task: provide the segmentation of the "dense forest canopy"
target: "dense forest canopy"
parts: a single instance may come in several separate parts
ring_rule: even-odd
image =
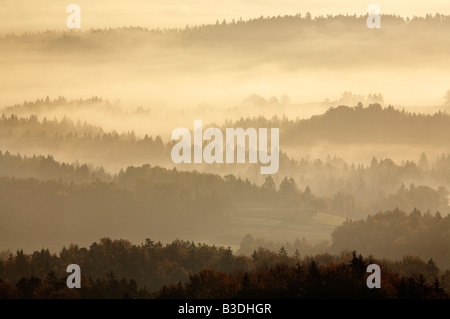
[[[337,255],[323,254],[312,256],[289,256],[284,248],[274,252],[260,248],[253,253],[251,257],[235,256],[230,248],[212,246],[178,239],[166,245],[147,238],[144,244],[136,245],[126,240],[113,240],[103,237],[99,242],[95,242],[86,249],[73,244],[62,248],[58,254],[51,253],[44,248],[29,255],[20,250],[0,261],[0,297],[7,298],[253,298],[344,298],[448,298],[450,286],[450,271],[441,271],[431,258],[427,263],[421,259],[407,256],[400,261],[377,260],[372,257],[364,258],[354,252]],[[75,262],[83,268],[82,288],[69,290],[65,285],[65,265]],[[367,289],[365,282],[367,275],[366,268],[369,263],[376,263],[382,266],[383,289]]]
[[[446,268],[450,268],[450,215],[444,217],[438,212],[433,215],[428,212],[424,214],[415,209],[408,214],[397,209],[392,211],[388,211],[370,216],[365,220],[355,221],[349,221],[338,227],[332,234],[333,241],[332,246],[332,250],[337,251],[351,245],[363,253],[378,256],[384,255],[387,258],[395,259],[399,259],[407,254],[417,256],[426,259],[432,258]]]

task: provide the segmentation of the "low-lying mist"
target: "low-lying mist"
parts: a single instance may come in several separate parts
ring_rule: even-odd
[[[2,104],[7,105],[48,95],[54,97],[62,95],[77,98],[100,96],[114,101],[121,100],[128,106],[155,107],[160,111],[185,109],[192,110],[205,102],[221,109],[237,104],[252,93],[268,97],[288,95],[296,103],[318,102],[335,98],[347,90],[365,94],[382,92],[386,100],[395,105],[428,106],[442,105],[444,93],[449,89],[449,57],[446,53],[450,47],[448,35],[449,17],[441,16],[425,20],[417,19],[407,24],[399,17],[385,16],[382,30],[373,30],[365,27],[365,17],[341,16],[311,20],[296,16],[290,16],[188,28],[184,30],[153,31],[137,28],[87,31],[83,32],[50,32],[1,37],[0,44],[2,52],[0,84],[2,88]]]

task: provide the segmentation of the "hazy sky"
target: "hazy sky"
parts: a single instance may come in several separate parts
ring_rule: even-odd
[[[127,0],[35,0],[0,0],[0,33],[13,32],[19,33],[30,30],[65,29],[67,16],[66,7],[72,3],[78,4],[82,10],[82,29],[88,29],[92,27],[103,27],[142,26],[151,28],[162,27],[183,27],[187,24],[207,24],[224,19],[241,18],[246,19],[255,17],[291,14],[309,12],[313,15],[347,13],[365,14],[366,7],[373,2],[381,7],[383,13],[395,13],[403,16],[422,15],[439,12],[445,14],[450,14],[449,0],[369,0],[365,1],[357,0],[257,0]]]

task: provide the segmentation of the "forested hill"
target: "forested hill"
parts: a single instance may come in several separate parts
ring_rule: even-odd
[[[60,180],[69,183],[78,183],[94,181],[98,179],[106,181],[111,180],[112,176],[105,171],[102,167],[98,168],[93,168],[91,165],[76,163],[71,164],[67,163],[61,163],[57,161],[51,156],[22,156],[19,154],[13,155],[7,151],[3,153],[0,149],[0,176],[7,176],[17,178],[33,178],[45,180]]]
[[[367,36],[366,16],[346,15],[312,17],[308,14],[298,14],[289,16],[262,17],[245,21],[238,18],[231,21],[218,21],[214,25],[188,26],[184,29],[150,30],[138,27],[100,30],[94,29],[84,32],[58,32],[26,33],[19,35],[6,35],[0,38],[0,48],[7,51],[17,46],[26,44],[30,51],[50,51],[57,54],[75,55],[80,59],[94,52],[102,52],[106,58],[151,46],[159,48],[171,53],[180,48],[187,49],[189,54],[200,48],[206,48],[210,51],[228,58],[220,63],[228,63],[231,55],[228,49],[239,49],[240,57],[244,57],[251,64],[261,61],[275,61],[287,67],[307,66],[314,62],[318,66],[336,66],[336,62],[343,66],[366,65],[368,61],[375,63],[380,60],[406,65],[407,61],[401,57],[407,54],[409,62],[414,57],[414,61],[426,62],[431,55],[444,59],[448,59],[445,48],[449,45],[448,32],[450,25],[450,16],[438,14],[424,17],[403,18],[399,16],[383,15],[383,31]],[[318,35],[323,39],[320,46],[314,45]],[[205,64],[205,59],[198,59],[195,63],[199,65]],[[416,41],[411,43],[409,38],[412,32]],[[110,51],[110,46],[115,46],[114,54]],[[331,59],[326,53],[333,51]],[[379,44],[383,44],[383,50],[379,50]],[[157,54],[151,57],[159,60]],[[346,33],[347,37],[339,36]]]
[[[439,112],[431,115],[412,113],[396,109],[392,105],[385,108],[378,104],[372,104],[366,107],[360,104],[354,107],[342,106],[331,108],[323,114],[314,116],[304,120],[291,120],[285,117],[275,117],[268,119],[262,117],[248,118],[233,122],[226,122],[224,127],[280,127],[280,138],[283,142],[282,146],[297,146],[321,142],[342,143],[380,143],[421,144],[448,145],[450,133],[450,116],[445,112]]]
[[[18,153],[29,156],[38,155],[51,155],[68,162],[78,161],[103,166],[108,169],[112,167],[116,170],[129,165],[135,165],[147,163],[159,164],[170,159],[167,155],[162,139],[158,135],[154,138],[146,136],[139,138],[132,132],[119,134],[114,131],[105,132],[102,128],[66,118],[48,120],[45,116],[40,120],[35,114],[28,117],[18,117],[13,114],[9,116],[3,115],[0,119],[0,142],[2,146],[2,151],[8,151],[13,154]]]
[[[192,41],[199,40],[208,40],[216,42],[220,42],[216,35],[220,35],[220,40],[226,42],[243,40],[251,36],[260,36],[260,43],[270,40],[284,41],[289,38],[303,36],[302,31],[318,31],[332,35],[336,35],[336,31],[343,32],[353,32],[366,31],[366,25],[367,15],[330,15],[313,17],[308,13],[298,13],[294,15],[263,16],[247,20],[240,18],[229,20],[217,20],[215,24],[188,25],[184,28],[160,29],[150,29],[139,27],[126,27],[115,29],[91,29],[85,32],[74,32],[70,33],[49,31],[43,32],[26,32],[20,35],[6,34],[2,38],[6,40],[33,40],[34,44],[38,43],[59,44],[71,37],[78,38],[83,34],[91,45],[100,37],[105,37],[110,40],[125,39],[127,34],[139,35],[148,39],[162,39],[161,36],[169,36],[174,35],[180,38]],[[441,14],[428,14],[424,17],[402,17],[398,15],[382,14],[383,24],[386,29],[390,29],[394,27],[415,29],[424,27],[445,28],[450,26],[450,16]]]
[[[222,123],[222,127],[275,127],[280,128],[281,149],[285,146],[292,146],[309,145],[319,142],[342,143],[386,143],[440,145],[447,145],[450,134],[450,117],[446,109],[433,114],[412,113],[395,107],[391,105],[384,107],[377,103],[366,105],[360,103],[355,106],[349,106],[343,105],[330,108],[325,113],[313,116],[307,119],[298,119],[289,118],[281,114],[270,118],[262,116],[242,118],[235,121],[227,120]],[[3,108],[3,115],[0,120],[0,138],[17,136],[28,137],[32,135],[38,135],[36,141],[39,145],[39,139],[50,137],[66,138],[71,139],[81,137],[85,139],[104,139],[108,136],[111,141],[117,138],[124,142],[148,142],[157,144],[145,146],[162,152],[162,141],[159,136],[140,138],[131,130],[124,134],[118,134],[114,131],[108,132],[100,127],[76,121],[69,117],[61,120],[52,119],[58,114],[69,114],[93,113],[108,117],[134,119],[143,115],[147,117],[150,128],[158,123],[152,123],[152,111],[140,107],[127,111],[120,107],[96,97],[85,100],[76,100],[70,101],[61,97],[55,100],[43,99]],[[297,114],[301,114],[302,110],[299,105]],[[171,129],[163,133],[168,137]],[[204,123],[205,128],[211,123]]]
[[[431,213],[422,214],[421,212],[415,209],[408,214],[397,209],[376,214],[372,216],[368,216],[366,220],[349,221],[336,228],[332,235],[333,241],[332,248],[337,251],[350,246],[364,253],[376,256],[382,255],[387,258],[400,259],[406,255],[419,256],[422,258],[432,259],[447,268],[450,267],[450,215],[444,218],[437,212],[434,217]]]

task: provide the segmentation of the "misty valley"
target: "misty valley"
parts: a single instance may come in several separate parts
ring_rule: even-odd
[[[382,14],[380,30],[367,29],[366,16],[293,14],[163,29],[132,27],[14,33],[0,33],[0,257],[0,298],[336,298],[448,298],[450,293],[450,40],[450,16],[440,14],[409,18]],[[81,289],[68,289],[64,280],[69,263],[81,267]],[[366,288],[367,266],[374,264],[381,266],[381,289]]]

